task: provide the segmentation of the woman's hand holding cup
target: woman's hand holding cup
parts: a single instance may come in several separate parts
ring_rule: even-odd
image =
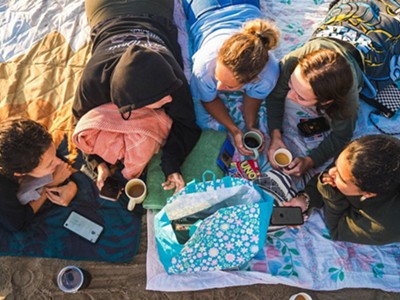
[[[259,153],[263,151],[262,150],[264,146],[264,137],[262,133],[258,130],[251,129],[244,134],[243,135],[243,140],[242,138],[243,145],[247,150],[251,151],[254,158],[256,161],[259,157]]]

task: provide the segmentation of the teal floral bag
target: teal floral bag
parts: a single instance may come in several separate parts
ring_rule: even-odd
[[[194,180],[187,184],[185,188],[167,200],[167,204],[155,217],[155,236],[160,259],[167,273],[171,274],[200,272],[218,270],[239,269],[255,256],[264,245],[273,206],[273,198],[266,192],[250,181],[240,178],[225,177],[217,180],[211,171],[205,171],[201,182]],[[212,180],[206,181],[206,174],[212,174]]]

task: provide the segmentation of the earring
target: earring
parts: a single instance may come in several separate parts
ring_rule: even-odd
[[[368,198],[364,195],[362,197],[361,195],[360,201],[364,201]]]

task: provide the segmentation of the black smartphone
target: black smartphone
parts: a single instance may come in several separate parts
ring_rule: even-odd
[[[319,118],[310,119],[301,122],[297,124],[297,126],[300,131],[305,137],[309,137],[329,130],[330,126],[327,120],[323,117],[317,117]]]
[[[115,201],[119,198],[123,190],[123,183],[120,181],[112,177],[108,177],[105,182],[101,190],[100,191],[100,197],[101,197],[108,200]]]
[[[273,207],[272,215],[271,217],[270,224],[273,225],[300,225],[304,223],[302,212],[300,207],[289,207],[281,206],[279,207]]]

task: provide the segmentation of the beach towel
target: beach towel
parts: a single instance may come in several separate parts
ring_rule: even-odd
[[[135,255],[138,249],[141,227],[142,209],[139,205],[132,213],[126,209],[128,201],[127,195],[123,194],[117,202],[105,200],[99,197],[97,188],[92,180],[82,173],[78,172],[73,175],[74,180],[81,188],[68,207],[58,206],[47,200],[34,217],[33,222],[24,230],[16,233],[0,228],[0,256],[27,256],[82,260],[117,262],[129,262]],[[96,243],[91,242],[65,228],[64,224],[68,217],[73,211],[104,227]],[[60,154],[68,154],[67,145],[64,141],[59,148]],[[78,168],[83,159],[79,158],[73,167]]]
[[[217,160],[222,146],[227,137],[226,133],[220,131],[206,130],[201,132],[201,136],[195,146],[185,160],[181,168],[181,172],[185,182],[189,182],[194,178],[200,178],[205,170],[205,166],[215,174],[217,178],[223,177],[224,173],[217,164]],[[165,176],[161,168],[161,152],[152,157],[147,169],[147,177],[146,181],[148,193],[143,203],[143,207],[147,209],[160,210],[165,206],[167,199],[173,195],[174,190],[164,190],[161,184],[165,181]]]
[[[246,265],[245,270],[229,271],[215,271],[203,273],[168,275],[159,260],[154,235],[154,228],[148,227],[147,274],[147,289],[161,291],[185,291],[257,284],[283,284],[311,290],[337,290],[345,288],[361,288],[380,289],[385,291],[400,292],[399,280],[400,276],[399,262],[400,243],[389,244],[382,246],[373,246],[342,242],[332,241],[323,220],[323,211],[315,210],[305,225],[298,228],[285,228],[269,233],[264,248]],[[154,213],[148,213],[148,225],[154,221]]]
[[[249,263],[246,271],[216,271],[204,273],[167,275],[158,259],[158,255],[154,238],[154,229],[151,225],[154,220],[154,213],[148,211],[147,289],[163,291],[180,291],[199,290],[243,285],[262,284],[284,284],[310,290],[337,290],[345,288],[369,288],[387,291],[400,292],[399,278],[400,278],[399,259],[400,247],[398,243],[381,246],[373,246],[331,241],[324,222],[322,211],[316,209],[304,226],[295,229],[285,228],[269,233],[263,250]],[[325,18],[330,0],[275,1],[271,0],[261,0],[260,4],[265,17],[276,21],[281,31],[281,41],[279,47],[274,52],[278,58],[302,45],[311,35],[321,21]],[[360,101],[359,116],[353,138],[368,134],[380,133],[368,119],[368,114],[375,108],[362,101]],[[390,119],[378,115],[374,120],[382,129],[397,133],[400,126],[400,112]],[[231,115],[241,115],[237,99],[242,96],[239,92],[222,95],[222,100],[230,107]],[[185,58],[188,59],[184,26],[180,27],[180,40]],[[289,134],[288,137],[293,145],[299,144],[297,150],[306,152],[308,148],[302,148],[298,135]],[[259,115],[261,131],[266,132],[265,122],[262,118],[265,108],[263,104]],[[178,26],[184,22],[184,17],[179,9],[174,13]],[[260,163],[263,171],[270,169],[269,163]],[[234,118],[235,123],[245,125],[240,117]],[[266,136],[268,144],[270,139]]]
[[[95,154],[103,158],[104,160],[113,165],[122,160],[124,167],[121,172],[126,179],[137,178],[141,175],[144,169],[154,154],[159,152],[161,146],[165,143],[172,125],[172,120],[162,109],[156,110],[145,108],[133,110],[127,120],[122,119],[117,106],[111,103],[96,107],[91,110],[82,117],[78,122],[74,131],[72,139],[76,146],[86,154]]]

